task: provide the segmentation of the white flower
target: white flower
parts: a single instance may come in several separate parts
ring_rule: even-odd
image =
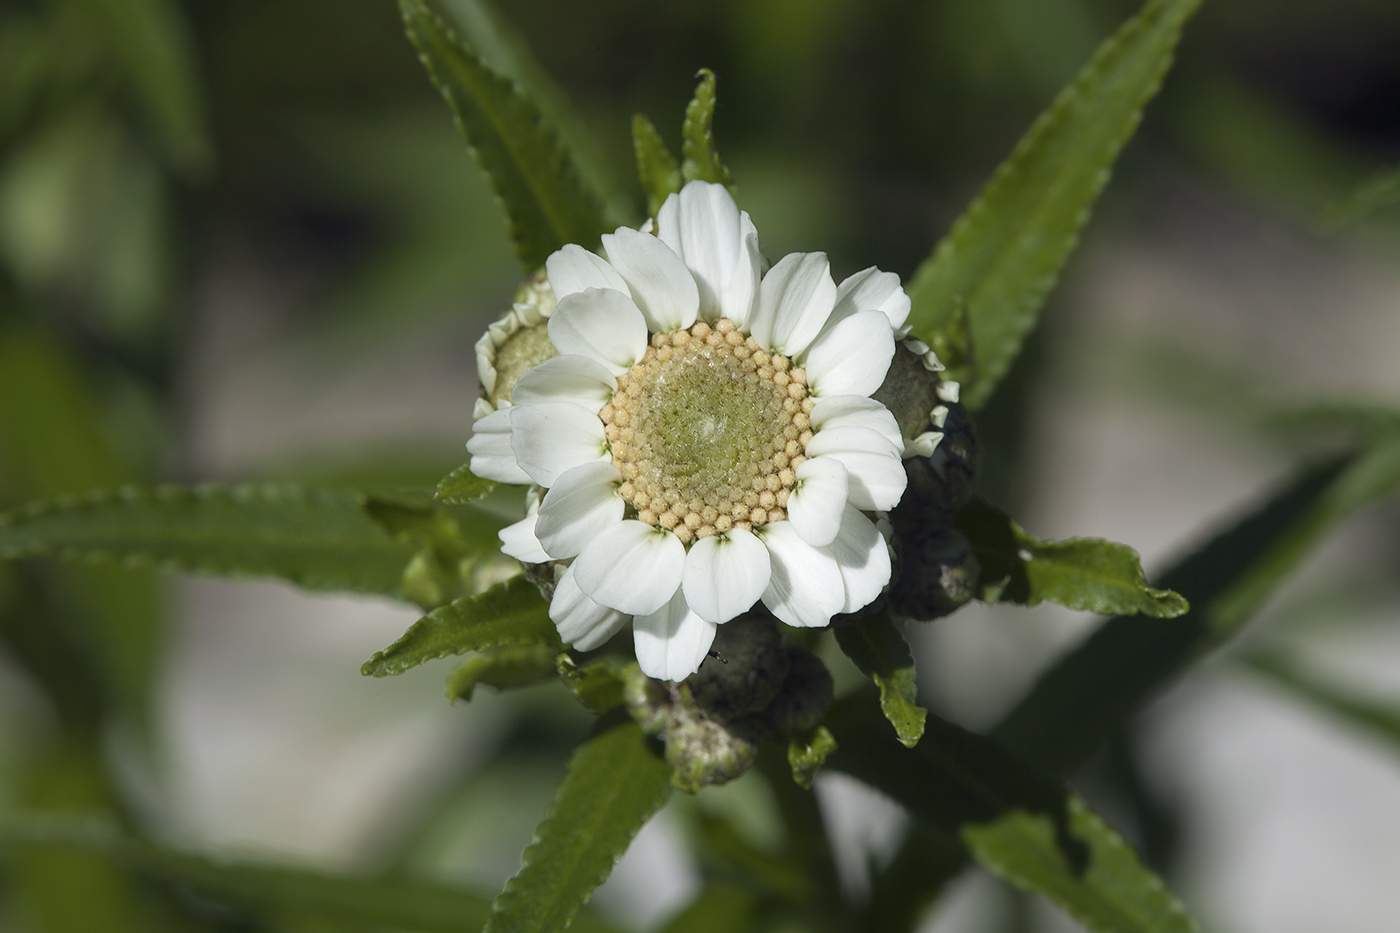
[[[909,304],[896,276],[870,268],[835,286],[824,253],[789,254],[762,276],[756,230],[722,186],[694,181],[664,202],[653,235],[625,228],[603,237],[603,258],[572,244],[551,255],[545,268],[559,304],[547,327],[559,355],[529,370],[514,384],[513,405],[480,419],[469,448],[477,475],[508,482],[531,481],[546,490],[536,512],[502,532],[505,552],[524,561],[567,561],[549,609],[563,639],[584,650],[600,645],[631,621],[640,668],[649,676],[678,682],[699,668],[719,625],[761,603],[788,625],[818,627],[870,603],[890,580],[887,543],[866,513],[892,509],[905,490],[900,429],[887,408],[870,398],[886,375]]]

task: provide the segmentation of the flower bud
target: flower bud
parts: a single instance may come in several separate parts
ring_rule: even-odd
[[[980,564],[967,537],[954,528],[941,525],[928,525],[902,535],[899,544],[899,564],[896,578],[889,595],[890,606],[897,615],[917,621],[930,621],[950,614],[973,599],[976,595],[980,572]]]
[[[807,735],[822,722],[833,701],[833,680],[824,663],[814,655],[800,648],[790,647],[786,649],[789,670],[777,696],[764,712],[763,719],[768,729],[779,737],[788,738]]]
[[[694,702],[719,722],[733,722],[753,712],[761,711],[775,699],[789,672],[789,662],[776,622],[767,618],[745,613],[719,627],[709,657],[685,683]]]
[[[534,366],[557,355],[558,351],[549,340],[547,323],[556,306],[555,296],[542,268],[517,290],[511,309],[489,327],[476,345],[477,369],[482,389],[475,416],[480,417],[511,401],[511,391],[521,375]]]

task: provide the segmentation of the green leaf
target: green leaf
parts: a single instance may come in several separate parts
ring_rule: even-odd
[[[734,882],[714,881],[706,885],[694,901],[662,928],[661,933],[744,933],[752,928],[757,908],[755,895],[747,888]]]
[[[1155,94],[1169,66],[1184,24],[1201,0],[1150,0],[1142,11],[1099,48],[1092,60],[1044,112],[914,277],[908,290],[914,306],[909,321],[915,334],[926,340],[949,325],[960,301],[965,302],[975,350],[976,379],[963,390],[963,402],[975,410],[985,404],[1019,352],[1078,237],[1120,151],[1136,129],[1145,106]]]
[[[447,683],[447,694],[450,702],[458,699],[470,701],[477,684],[484,684],[502,690],[532,685],[557,678],[556,664],[557,648],[547,644],[531,644],[510,646],[488,650],[468,660],[449,676]]]
[[[970,540],[981,565],[984,598],[1034,606],[1046,600],[1073,609],[1103,614],[1141,614],[1158,618],[1173,618],[1190,609],[1185,599],[1173,591],[1149,587],[1136,552],[1129,547],[1100,539],[1076,538],[1063,541],[1043,541],[1030,535],[999,509],[976,498],[957,516],[957,526]]]
[[[624,702],[625,680],[614,664],[606,659],[597,660],[579,667],[570,653],[562,652],[556,658],[556,670],[569,692],[593,713],[600,715],[619,706]]]
[[[397,675],[428,661],[456,654],[510,646],[547,645],[557,651],[560,646],[558,635],[548,616],[548,606],[533,584],[520,576],[476,596],[460,598],[431,612],[413,624],[397,642],[370,658],[361,668],[362,675],[379,677]]]
[[[0,847],[55,847],[95,854],[151,877],[191,887],[207,896],[264,912],[294,910],[301,914],[436,933],[450,933],[482,927],[489,917],[489,904],[485,898],[442,885],[398,879],[388,880],[330,874],[306,870],[226,861],[180,851],[120,833],[112,822],[102,818],[29,812],[0,818]]]
[[[687,105],[682,132],[682,175],[685,181],[700,180],[724,185],[734,194],[734,182],[729,170],[721,161],[715,148],[713,134],[713,120],[716,103],[716,76],[708,69],[701,69],[697,75],[700,79],[693,100]]]
[[[679,191],[682,185],[681,170],[653,123],[644,115],[638,114],[633,116],[632,129],[635,154],[641,186],[647,197],[648,216],[656,217],[666,198],[671,194]]]
[[[583,180],[573,158],[535,104],[519,86],[492,69],[422,0],[399,0],[408,35],[437,88],[445,98],[480,167],[488,177],[506,215],[508,231],[525,271],[534,272],[552,252],[571,242],[590,248],[597,247],[601,234],[610,230],[600,197]]]
[[[572,756],[565,778],[548,813],[523,856],[521,869],[508,883],[493,904],[492,915],[483,933],[554,933],[565,928],[596,887],[605,880],[638,831],[667,800],[671,792],[670,767],[652,751],[639,727],[629,720],[599,733],[582,744]]]
[[[395,538],[362,511],[360,494],[347,490],[271,485],[129,488],[33,504],[0,516],[0,559],[45,556],[66,559],[110,559],[169,570],[232,576],[274,576],[310,589],[351,591],[401,597],[401,574],[414,553],[413,545]]]
[[[891,620],[883,616],[875,616],[857,623],[839,626],[833,629],[838,645],[862,672],[874,680],[879,689],[881,710],[894,728],[900,742],[908,747],[916,746],[923,734],[927,710],[917,705],[917,689],[915,665],[907,642]]]
[[[1343,200],[1329,208],[1323,216],[1322,223],[1326,229],[1337,230],[1354,223],[1400,202],[1400,166],[1396,166],[1371,177]]]
[[[823,726],[818,726],[811,734],[801,739],[791,739],[788,748],[788,759],[793,775],[793,780],[804,789],[810,789],[818,772],[827,759],[837,749],[837,744],[830,731]]]
[[[434,493],[434,499],[445,504],[463,505],[475,502],[483,498],[497,487],[495,482],[478,477],[471,472],[467,463],[451,472],[440,481]]]
[[[1311,673],[1283,654],[1275,652],[1249,654],[1238,659],[1247,669],[1268,679],[1276,685],[1309,702],[1324,712],[1387,741],[1395,750],[1400,750],[1400,708],[1360,696],[1355,692]]]
[[[1072,771],[1156,694],[1198,659],[1232,637],[1302,559],[1341,518],[1400,487],[1400,439],[1390,439],[1358,455],[1339,458],[1305,472],[1290,485],[1164,575],[1162,582],[1191,599],[1192,611],[1172,621],[1117,617],[1108,621],[1050,670],[996,729],[997,740],[1032,762],[1062,774]]]
[[[1046,897],[1091,929],[1108,933],[1191,931],[1197,928],[1159,878],[1142,866],[1133,850],[1063,785],[1025,766],[991,741],[930,715],[926,735],[918,747],[908,751],[888,740],[884,731],[873,727],[878,715],[870,691],[861,691],[836,703],[826,721],[841,746],[828,765],[865,781],[910,809],[917,819],[956,835],[983,865],[1019,887]]]

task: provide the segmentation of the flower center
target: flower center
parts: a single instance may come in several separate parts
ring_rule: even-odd
[[[814,403],[807,396],[805,372],[783,355],[770,355],[726,318],[712,326],[700,321],[688,330],[654,335],[642,359],[620,378],[613,399],[600,411],[614,462],[625,478],[619,492],[643,522],[671,529],[682,541],[786,519],[785,508],[811,434],[809,416]]]

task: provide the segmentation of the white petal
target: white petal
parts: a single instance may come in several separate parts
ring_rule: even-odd
[[[757,231],[748,213],[740,212],[741,247],[734,268],[720,297],[720,312],[741,327],[746,327],[751,319],[760,284],[762,264],[762,257],[759,250]]]
[[[520,521],[504,527],[497,534],[502,543],[502,552],[511,557],[526,563],[543,563],[551,560],[536,535],[537,514],[533,514]]]
[[[503,483],[518,484],[530,483],[531,478],[519,465],[512,447],[511,408],[507,407],[484,415],[473,423],[473,434],[466,445],[471,457],[471,471],[477,476]]]
[[[601,238],[610,263],[625,279],[634,301],[646,320],[648,329],[654,332],[668,332],[688,327],[695,322],[699,306],[699,293],[695,280],[681,259],[660,238],[623,227]]]
[[[796,627],[822,627],[828,625],[832,615],[840,612],[845,600],[845,593],[836,561],[828,548],[809,545],[804,541],[790,522],[779,522],[761,527],[760,536],[770,554],[772,573],[770,583],[762,598],[764,605],[781,621]]]
[[[886,437],[873,429],[857,427],[836,427],[818,431],[805,448],[807,457],[833,457],[844,465],[849,475],[848,503],[862,510],[888,510],[899,502],[907,482],[901,459],[902,445],[897,447]]]
[[[713,623],[724,623],[752,607],[767,588],[770,578],[770,559],[766,547],[753,533],[735,528],[728,533],[701,538],[688,551],[683,578],[683,588],[687,604],[702,618]]]
[[[908,317],[912,303],[902,288],[898,275],[871,267],[848,277],[839,285],[832,317],[837,320],[861,311],[878,310],[888,317],[892,329],[899,329]]]
[[[566,355],[548,359],[532,368],[522,375],[512,389],[512,403],[517,406],[555,402],[570,402],[597,411],[610,400],[616,387],[616,380],[603,364],[584,356]]]
[[[791,493],[786,507],[789,521],[807,543],[818,547],[829,545],[836,537],[848,496],[848,481],[846,468],[838,461],[830,456],[805,460],[796,470],[797,483]]]
[[[578,557],[573,566],[578,584],[585,593],[602,605],[635,615],[657,612],[680,588],[686,556],[684,547],[678,538],[670,532],[635,520],[625,520],[601,531]]]
[[[535,532],[544,548],[554,559],[565,559],[577,556],[599,531],[622,520],[625,505],[618,492],[622,479],[621,473],[610,462],[598,461],[577,466],[563,473],[545,495],[539,510],[539,521]]]
[[[607,261],[575,244],[568,244],[546,259],[546,270],[550,285],[557,300],[593,288],[613,289],[627,295],[628,289],[625,280]]]
[[[848,507],[844,512],[839,532],[829,549],[836,559],[845,590],[845,602],[842,612],[852,612],[865,606],[875,599],[890,580],[891,564],[887,543],[874,524],[854,507]]]
[[[821,331],[832,310],[836,290],[825,253],[794,253],[784,257],[768,271],[760,283],[757,304],[751,324],[751,334],[764,349],[792,356],[800,355]]]
[[[846,427],[864,427],[876,430],[888,439],[897,447],[903,445],[902,433],[892,413],[881,403],[864,396],[833,396],[817,400],[810,415],[811,428],[815,433],[827,428]]]
[[[727,287],[748,264],[748,251],[744,238],[752,229],[751,221],[747,228],[741,223],[740,213],[732,197],[722,185],[693,180],[678,193],[669,196],[657,214],[658,237],[683,260],[695,279],[698,287],[700,316],[708,321],[732,310],[724,306]]]
[[[614,375],[622,375],[641,357],[647,346],[647,324],[628,294],[608,289],[588,289],[561,299],[547,326],[550,340],[561,354],[576,354],[591,358],[602,364]]]
[[[599,605],[581,591],[573,576],[573,567],[568,567],[558,581],[549,608],[549,617],[554,621],[562,641],[580,650],[590,650],[601,645],[627,624],[631,616]]]
[[[708,654],[716,633],[716,625],[703,619],[688,607],[684,594],[678,591],[668,603],[655,613],[636,616],[633,621],[635,654],[642,672],[651,678],[679,682],[695,672]]]
[[[885,316],[880,311],[862,311],[849,316],[822,332],[807,351],[803,363],[811,393],[819,397],[846,395],[867,396],[879,389],[884,380],[895,351],[894,337]]]
[[[511,447],[520,466],[535,482],[546,487],[553,486],[560,475],[573,467],[607,458],[604,428],[596,413],[575,404],[560,402],[511,407],[508,411],[511,419]]]

